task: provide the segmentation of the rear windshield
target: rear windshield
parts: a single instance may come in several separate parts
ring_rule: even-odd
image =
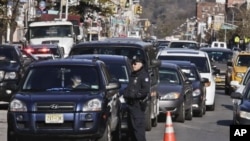
[[[163,60],[170,60],[189,61],[195,64],[200,73],[210,73],[209,64],[208,59],[207,61],[206,57],[199,57],[183,56],[171,56],[167,55],[169,56],[159,56],[158,59]]]
[[[176,84],[178,84],[178,86],[181,82],[179,76],[177,72],[177,70],[166,68],[164,68],[160,67],[159,72],[159,78],[161,83]]]
[[[249,67],[250,65],[250,55],[239,55],[237,59],[236,60],[236,65],[239,66],[245,66]]]
[[[119,55],[126,56],[130,59],[132,59],[132,57],[136,55],[139,56],[143,56],[141,57],[146,58],[145,54],[144,53],[141,49],[136,48],[120,47],[110,47],[106,46],[108,47],[85,47],[77,48],[73,48],[70,54],[71,55],[89,54],[104,54]]]

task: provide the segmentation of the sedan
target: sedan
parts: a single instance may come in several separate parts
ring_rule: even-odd
[[[231,94],[231,98],[239,100],[239,104],[235,104],[234,107],[235,105],[233,112],[233,124],[238,125],[249,125],[250,123],[250,82],[249,80],[245,86],[244,91],[243,89],[242,93],[238,92],[232,92]]]
[[[186,77],[179,66],[175,64],[169,63],[162,61],[162,64],[160,68],[159,67],[159,72],[160,82],[158,86],[159,98],[159,105],[160,117],[166,113],[167,111],[171,111],[173,117],[175,121],[182,122],[182,124],[185,120],[192,120],[193,113],[192,106],[192,100],[193,102],[192,96],[193,90],[192,86],[192,82],[186,78]]]

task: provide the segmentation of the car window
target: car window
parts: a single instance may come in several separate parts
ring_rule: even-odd
[[[159,71],[159,76],[160,82],[163,82],[173,84],[180,84],[180,80],[178,76],[178,74],[176,70],[170,69],[160,68]]]
[[[126,66],[118,64],[106,64],[111,75],[113,76],[122,83],[123,82],[128,82],[129,80],[129,76],[128,71],[126,67]]]
[[[18,58],[16,50],[13,48],[0,48],[0,56],[1,60],[16,61],[18,61]]]
[[[171,48],[184,48],[197,49],[198,48],[196,43],[181,42],[173,42],[168,46]]]
[[[200,73],[210,73],[209,63],[207,58],[205,57],[199,57],[183,56],[176,56],[166,55],[168,56],[163,55],[165,56],[159,56],[158,59],[163,60],[177,60],[182,61],[186,60],[184,61],[189,61],[195,64]]]
[[[184,74],[189,80],[194,81],[199,79],[197,74],[194,69],[193,69],[186,67],[181,67],[181,69]]]
[[[237,59],[236,60],[236,66],[250,66],[250,55],[239,55]]]
[[[229,52],[217,51],[204,51],[207,52],[210,59],[214,61],[222,62],[226,62],[232,58],[233,52]]]
[[[51,66],[52,67],[38,68],[34,68],[30,70],[24,84],[22,89],[24,90],[43,91],[52,91],[65,90],[63,89],[70,90],[98,90],[99,88],[99,84],[98,73],[95,67],[79,67],[65,66],[61,67]],[[78,84],[79,82],[79,86],[75,86],[77,82]]]

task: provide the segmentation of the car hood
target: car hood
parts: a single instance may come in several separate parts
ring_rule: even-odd
[[[245,73],[246,72],[248,67],[244,66],[237,66],[233,69],[235,69],[235,72],[241,72]]]
[[[6,60],[0,60],[0,69],[3,70],[10,70],[8,71],[13,70],[18,70],[20,66],[17,62]]]
[[[182,86],[180,85],[174,85],[166,83],[160,83],[157,87],[157,89],[159,93],[160,96],[164,95],[171,92],[177,92],[181,93],[182,89]]]
[[[47,103],[45,102],[51,103],[55,103],[62,102],[66,103],[69,102],[77,104],[82,104],[90,100],[95,98],[102,99],[104,96],[102,92],[63,92],[36,92],[35,94],[30,92],[28,93],[19,93],[15,94],[14,99],[17,99],[27,104],[28,110],[34,110],[30,107],[33,107],[34,104],[41,103]],[[30,108],[32,109],[29,109]]]

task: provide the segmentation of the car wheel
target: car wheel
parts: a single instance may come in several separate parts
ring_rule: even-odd
[[[214,111],[215,109],[215,103],[214,101],[213,105],[206,106],[208,107],[206,108],[210,111]]]
[[[184,123],[185,121],[185,105],[184,100],[183,102],[180,106],[179,108],[179,112],[177,114],[175,118],[175,121]]]
[[[151,107],[150,106],[152,105],[148,105],[145,112],[145,123],[146,131],[151,131],[152,127],[151,114]]]
[[[192,120],[193,115],[193,111],[192,104],[191,106],[187,111],[185,118],[187,120]]]
[[[110,121],[107,125],[101,138],[97,139],[97,141],[112,141],[111,138],[112,140],[111,130]]]

